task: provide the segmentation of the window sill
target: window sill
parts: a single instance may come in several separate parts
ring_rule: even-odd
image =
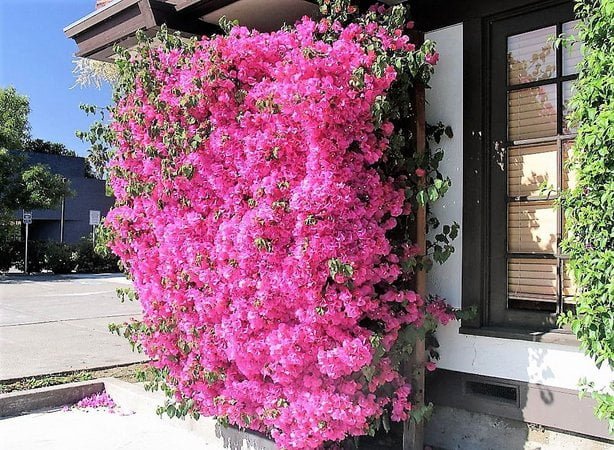
[[[545,343],[549,343],[577,347],[579,347],[579,343],[575,335],[569,331],[558,329],[546,331],[534,331],[526,329],[499,327],[483,327],[477,328],[462,326],[459,331],[460,334],[491,337],[506,339],[511,339]]]

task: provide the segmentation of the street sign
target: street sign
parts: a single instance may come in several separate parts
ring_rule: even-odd
[[[93,226],[98,225],[100,224],[101,216],[101,212],[97,210],[90,210],[89,213],[89,224]]]
[[[23,223],[26,224],[31,224],[32,222],[32,213],[29,211],[23,211]]]

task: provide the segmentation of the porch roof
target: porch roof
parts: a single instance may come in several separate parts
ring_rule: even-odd
[[[218,22],[223,15],[232,20],[237,20],[243,25],[263,31],[269,31],[277,29],[286,23],[292,23],[304,15],[315,16],[319,13],[318,7],[314,2],[305,0],[116,0],[67,26],[64,30],[66,36],[73,39],[78,47],[77,56],[106,61],[111,61],[113,54],[113,46],[117,43],[129,49],[136,44],[136,31],[143,30],[147,35],[154,36],[162,24],[166,24],[169,29],[179,31],[186,35],[206,35],[219,31]]]
[[[78,47],[77,56],[110,61],[113,55],[113,45],[117,43],[129,49],[136,44],[135,34],[137,30],[142,30],[152,37],[164,22],[171,30],[181,31],[184,35],[206,35],[219,31],[218,22],[223,15],[232,20],[237,19],[240,24],[263,31],[276,30],[284,24],[291,24],[304,15],[315,17],[319,14],[316,0],[116,0],[67,26],[64,31],[68,37],[74,39]],[[520,8],[540,2],[540,0],[503,0],[499,2],[488,0],[379,0],[384,3],[395,4],[407,1],[419,30],[428,31],[456,23],[483,18],[507,9]],[[369,4],[375,0],[356,0],[361,4]]]

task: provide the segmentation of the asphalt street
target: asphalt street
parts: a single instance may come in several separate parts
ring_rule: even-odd
[[[116,288],[129,286],[130,282],[120,274],[84,275],[68,275],[64,276],[44,275],[27,276],[13,274],[0,276],[0,380],[4,380],[76,370],[92,369],[143,361],[145,356],[133,352],[128,342],[122,337],[112,334],[108,330],[108,323],[123,323],[133,317],[138,318],[140,314],[140,304],[130,302],[120,303],[115,293]]]

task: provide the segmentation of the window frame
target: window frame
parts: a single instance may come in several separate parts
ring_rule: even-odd
[[[568,334],[568,330],[557,329],[555,313],[515,310],[507,309],[507,211],[507,190],[506,155],[502,150],[507,144],[507,107],[507,82],[506,63],[507,47],[501,48],[508,41],[506,37],[575,19],[571,1],[548,1],[481,18],[464,21],[464,104],[463,223],[462,300],[463,308],[477,307],[477,317],[463,320],[461,331],[469,334],[504,335],[509,337],[541,340],[535,337],[552,332]],[[561,52],[559,48],[557,62],[557,80],[564,77],[561,71]],[[562,105],[561,83],[557,82],[557,107]],[[501,108],[491,108],[494,98],[504,99]],[[492,64],[493,57],[499,58],[499,64]],[[557,120],[557,134],[562,124]],[[504,170],[500,169],[502,156]],[[506,131],[501,137],[501,129]]]

